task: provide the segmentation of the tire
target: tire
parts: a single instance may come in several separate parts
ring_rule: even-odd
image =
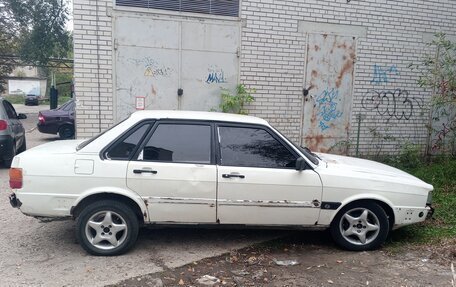
[[[77,238],[81,246],[90,254],[98,256],[111,256],[123,254],[133,247],[138,237],[139,225],[137,217],[131,208],[123,203],[111,200],[101,200],[90,204],[82,210],[76,221],[76,232]],[[111,216],[109,218],[108,212]]]
[[[70,125],[63,125],[63,126],[59,128],[59,134],[60,138],[64,140],[67,139],[72,139],[74,136],[74,127]]]
[[[4,159],[4,165],[6,168],[10,168],[15,155],[16,155],[16,144],[17,143],[13,142],[12,149],[12,155],[10,159]]]
[[[336,244],[345,249],[353,251],[363,251],[377,249],[386,239],[390,229],[388,217],[384,209],[374,202],[364,201],[350,204],[341,209],[333,220],[330,227],[331,234]]]
[[[25,135],[23,141],[23,142],[19,149],[18,148],[17,154],[19,154],[25,151],[26,151],[26,140]]]

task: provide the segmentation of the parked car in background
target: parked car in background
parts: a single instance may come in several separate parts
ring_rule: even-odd
[[[38,129],[41,133],[52,134],[58,134],[61,139],[70,139],[74,138],[74,120],[75,106],[76,104],[74,100],[70,100],[56,109],[50,110],[40,111],[38,115],[38,123],[37,125]]]
[[[20,120],[26,118],[26,114],[17,114],[14,108],[11,103],[4,99],[0,97],[0,161],[3,161],[4,166],[10,167],[12,161],[15,155],[22,152],[26,150],[26,145],[25,130]]]
[[[25,102],[23,103],[27,106],[28,105],[39,105],[39,96],[37,95],[31,94],[27,94],[25,98]]]
[[[162,111],[143,111],[134,113],[127,119],[103,133],[91,139],[48,143],[29,150],[15,157],[10,174],[10,185],[14,192],[10,197],[11,204],[30,216],[52,218],[75,218],[78,240],[85,250],[96,255],[116,255],[126,252],[136,242],[139,227],[144,224],[187,224],[255,226],[283,226],[291,228],[329,228],[336,243],[345,249],[361,251],[378,248],[385,240],[392,229],[423,221],[430,212],[432,186],[405,172],[383,164],[367,160],[312,152],[293,143],[262,119],[249,116],[204,112]]]

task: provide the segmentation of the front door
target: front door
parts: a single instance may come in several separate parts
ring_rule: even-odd
[[[295,165],[298,155],[289,147],[272,131],[264,127],[257,127],[237,125],[218,125],[218,130],[220,157],[217,177],[218,179],[217,216],[221,224],[283,225],[313,225],[318,219],[320,210],[319,206],[322,194],[322,186],[318,174],[311,169],[300,171],[295,170]]]
[[[355,37],[324,34],[308,34],[307,65],[305,87],[309,93],[304,97],[303,126],[302,140],[304,145],[315,151],[336,153],[343,154],[347,153],[349,124],[350,124],[355,54]]]
[[[210,124],[200,123],[189,123],[160,121],[155,126],[151,136],[147,139],[133,160],[129,162],[127,172],[127,186],[141,196],[147,203],[151,222],[190,223],[216,223],[216,169],[211,141],[212,135],[212,128]]]

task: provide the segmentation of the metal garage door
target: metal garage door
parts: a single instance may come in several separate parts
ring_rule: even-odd
[[[238,55],[240,26],[239,21],[211,20],[193,20],[177,18],[155,18],[151,16],[141,16],[137,14],[123,12],[115,17],[115,96],[116,116],[118,120],[127,116],[137,108],[136,102],[138,97],[144,97],[145,109],[167,109],[196,110],[207,111],[217,107],[220,102],[220,88],[234,89],[238,81],[239,61]],[[179,97],[177,89],[183,89],[183,94]]]
[[[309,88],[309,93],[305,98],[303,115],[303,139],[304,145],[315,151],[345,154],[347,151],[347,144],[351,113],[354,68],[356,45],[355,37],[312,33],[308,36],[307,64],[305,88]]]

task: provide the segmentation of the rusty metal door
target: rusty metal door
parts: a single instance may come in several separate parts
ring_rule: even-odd
[[[353,79],[356,45],[355,37],[326,34],[308,34],[307,60],[305,80],[305,88],[310,92],[304,96],[302,134],[303,145],[315,151],[336,153],[343,154],[347,153],[347,146],[351,114]]]

